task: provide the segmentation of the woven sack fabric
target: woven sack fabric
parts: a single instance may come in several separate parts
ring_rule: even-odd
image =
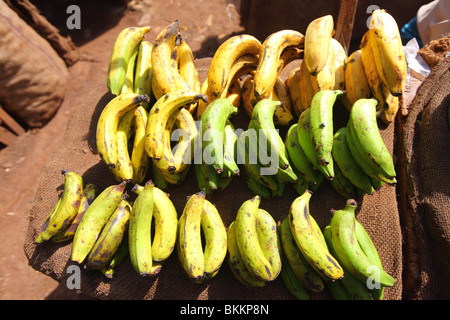
[[[61,170],[66,169],[74,171],[81,175],[86,183],[93,183],[101,190],[116,182],[96,152],[95,137],[96,123],[103,108],[113,96],[107,92],[106,84],[102,82],[82,99],[69,122],[59,145],[43,171],[29,218],[29,227],[24,244],[24,250],[31,267],[61,282],[67,281],[72,274],[66,271],[70,264],[71,242],[56,244],[50,241],[37,245],[34,241],[46,217],[56,202],[64,183]],[[244,286],[234,278],[225,262],[218,274],[208,282],[200,285],[190,281],[182,271],[175,250],[156,277],[141,277],[133,269],[130,262],[126,261],[118,267],[116,275],[111,281],[97,271],[81,270],[81,292],[100,299],[226,299],[247,300],[266,299],[293,299],[286,289],[280,277],[263,288],[252,288]],[[380,190],[359,200],[357,212],[357,218],[367,230],[379,251],[384,268],[397,279],[395,286],[385,289],[385,299],[401,299],[402,285],[402,238],[395,187],[383,186]],[[247,190],[243,180],[237,176],[227,188],[208,197],[209,201],[216,205],[226,227],[233,221],[241,204],[254,196]],[[330,221],[331,211],[343,208],[346,201],[332,189],[326,180],[312,196],[310,206],[311,213],[323,229]],[[287,216],[291,202],[299,195],[288,185],[282,197],[262,200],[261,207],[266,209],[278,223]],[[199,191],[192,168],[185,181],[180,186],[171,186],[168,192],[180,216],[186,201],[187,197]],[[394,124],[381,127],[382,136],[389,150],[393,153],[394,143]],[[335,129],[346,124],[348,113],[343,106],[335,106]],[[231,120],[236,128],[247,128],[249,119],[243,109]],[[201,80],[205,79],[211,58],[197,60],[196,64]],[[281,77],[285,80],[290,70],[299,66],[299,61],[294,61],[283,70]],[[311,294],[311,299],[332,299],[326,291],[319,294]],[[288,128],[279,128],[283,138]]]

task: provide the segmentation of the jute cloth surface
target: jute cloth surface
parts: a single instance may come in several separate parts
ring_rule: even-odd
[[[74,171],[81,175],[86,183],[93,183],[101,190],[116,182],[96,152],[95,139],[96,124],[102,109],[113,98],[107,91],[105,83],[101,82],[98,86],[84,97],[80,105],[76,108],[59,145],[43,171],[30,214],[29,227],[24,244],[24,250],[31,267],[61,282],[66,282],[71,273],[66,270],[70,264],[71,242],[56,244],[50,241],[37,245],[34,241],[46,217],[56,202],[64,183],[61,170],[66,169]],[[97,271],[81,271],[81,292],[100,299],[241,299],[293,299],[279,277],[264,288],[254,288],[246,287],[236,280],[225,262],[217,275],[207,283],[201,285],[191,282],[182,271],[175,250],[156,277],[141,277],[133,269],[130,262],[126,261],[118,267],[116,275],[111,281]],[[379,251],[384,267],[397,280],[395,285],[385,290],[385,299],[401,299],[402,285],[402,238],[395,187],[385,186],[371,196],[367,195],[358,200],[357,218],[367,230]],[[218,209],[227,228],[233,220],[241,204],[254,196],[247,190],[243,180],[238,177],[224,190],[207,197]],[[326,180],[312,196],[310,206],[311,213],[322,229],[331,221],[331,210],[342,209],[345,205],[345,200],[333,190]],[[262,201],[260,206],[271,213],[278,223],[287,216],[291,203],[299,195],[288,185],[282,197]],[[180,186],[171,186],[168,192],[180,216],[186,201],[187,197],[199,191],[192,168],[185,181]],[[394,124],[380,128],[388,149],[393,153],[394,141]],[[346,123],[349,114],[342,106],[335,106],[335,130]],[[231,120],[236,128],[247,128],[249,119],[243,109]],[[196,61],[201,80],[205,79],[210,59],[201,59]],[[319,294],[311,294],[311,299],[332,299],[326,290]],[[298,66],[297,60],[286,67],[281,76],[285,79],[290,70]],[[283,137],[288,128],[279,128]]]
[[[450,277],[448,271],[450,267],[450,188],[448,182],[450,175],[450,131],[448,113],[450,102],[450,58],[445,58],[436,65],[430,75],[419,88],[410,106],[408,116],[400,127],[398,156],[404,188],[401,206],[405,212],[405,221],[410,222],[414,231],[413,238],[408,240],[413,248],[408,257],[408,262],[413,263],[413,268],[417,274],[416,278],[415,297],[425,299],[450,299]]]

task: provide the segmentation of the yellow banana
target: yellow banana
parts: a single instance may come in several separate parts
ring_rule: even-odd
[[[175,21],[163,28],[154,41],[151,58],[151,63],[153,68],[152,86],[153,90],[157,86],[161,91],[158,90],[153,92],[157,100],[163,95],[172,91],[181,89],[188,90],[189,87],[178,71],[178,49],[181,39],[180,40],[178,21]],[[157,85],[153,85],[155,81]]]
[[[173,113],[185,106],[193,103],[200,99],[206,99],[205,95],[189,90],[176,90],[166,94],[157,101],[153,106],[150,112],[146,128],[146,134],[145,147],[149,157],[157,160],[162,158],[164,155],[164,149],[165,145],[164,140],[164,130],[171,115]]]
[[[142,106],[140,106],[133,112],[133,119],[135,131],[134,134],[133,146],[131,154],[131,162],[133,173],[131,182],[135,183],[139,183],[143,182],[147,174],[149,167],[150,160],[145,150],[145,133],[148,116],[146,109]]]
[[[293,30],[286,29],[272,33],[265,39],[261,46],[259,54],[259,62],[254,75],[252,95],[253,106],[260,100],[269,97],[279,75],[282,70],[279,68],[280,62],[280,58],[284,50],[289,47],[296,47],[298,48],[303,45],[304,37],[300,32]]]
[[[336,280],[340,279],[343,275],[343,271],[337,260],[330,254],[323,238],[318,236],[313,226],[309,209],[309,203],[312,193],[308,189],[304,194],[298,197],[292,202],[289,213],[289,220],[292,234],[298,247],[305,258],[317,272],[327,279]]]
[[[302,111],[301,97],[300,88],[300,67],[293,69],[289,74],[285,82],[285,85],[287,89],[291,103],[291,106],[294,113],[297,117],[299,117]]]
[[[347,54],[341,43],[337,40],[333,38],[332,37],[331,44],[332,49],[334,49],[336,62],[335,65],[335,85],[334,89],[337,90],[344,90],[345,88],[345,64],[347,60]]]
[[[138,47],[144,36],[144,35],[150,31],[150,27],[146,26],[147,27],[129,27],[122,30],[117,37],[114,44],[109,61],[107,75],[107,86],[110,92],[115,95],[120,95],[125,79],[129,61],[134,50]]]
[[[118,156],[117,161],[115,167],[110,167],[110,170],[113,174],[115,178],[118,182],[127,181],[131,181],[133,178],[133,168],[128,147],[128,143],[130,139],[133,134],[133,117],[137,106],[127,112],[120,120],[119,123],[116,136],[117,140],[117,150]]]
[[[330,45],[333,34],[334,22],[332,15],[326,15],[315,19],[308,24],[305,34],[304,50],[304,58],[306,66],[310,74],[314,76],[320,72],[324,68],[327,63],[330,50]]]
[[[144,94],[150,97],[152,93],[152,85],[153,69],[151,63],[151,57],[153,45],[148,41],[144,40],[140,43],[137,57],[134,81],[134,88],[133,92],[140,94]],[[148,103],[143,103],[143,106],[148,110]]]
[[[335,86],[336,76],[336,53],[334,49],[331,41],[329,48],[328,59],[326,63],[322,69],[314,75],[310,75],[311,83],[315,94],[316,93],[322,90],[334,90]]]
[[[133,51],[133,52],[128,62],[126,74],[125,81],[120,92],[120,94],[127,93],[133,93],[134,91],[134,86],[135,68],[137,60],[139,46],[137,46]]]
[[[345,83],[346,95],[351,105],[353,105],[358,99],[371,97],[371,92],[367,78],[365,73],[363,64],[361,56],[361,50],[357,50],[351,53],[346,62],[345,67]]]
[[[372,12],[369,28],[369,42],[372,47],[375,60],[375,64],[379,75],[382,80],[387,86],[392,95],[399,96],[403,94],[406,82],[407,68],[402,41],[396,20],[388,13],[383,9],[377,9]]]
[[[195,66],[193,53],[191,49],[187,43],[184,39],[182,39],[179,48],[179,72],[182,77],[185,81],[191,90],[199,92],[201,84],[199,78],[198,72]]]
[[[122,94],[112,99],[103,109],[98,121],[96,131],[96,138],[97,150],[101,159],[110,167],[114,168],[116,166],[118,157],[117,134],[117,129],[121,118],[129,111],[144,102],[149,102],[150,100],[147,95],[141,95],[133,93],[128,93],[126,94]]]
[[[178,223],[177,249],[178,257],[182,267],[189,279],[195,282],[202,282],[205,270],[205,260],[201,238],[201,219],[205,197],[204,192],[199,192],[190,196],[186,203]]]
[[[176,118],[175,124],[176,130],[175,132],[172,132],[172,140],[176,140],[179,142],[172,148],[173,158],[174,162],[173,165],[176,169],[171,173],[175,174],[185,170],[192,162],[194,154],[194,145],[198,135],[198,130],[194,119],[191,113],[186,109],[182,108]]]
[[[302,60],[300,67],[300,72],[299,76],[300,78],[299,82],[300,98],[300,109],[301,113],[300,114],[305,110],[310,107],[312,99],[314,95],[314,89],[312,85],[311,76],[306,66],[305,60]]]
[[[74,219],[78,211],[81,202],[83,190],[83,181],[82,177],[74,172],[63,169],[62,173],[65,181],[64,186],[64,190],[60,198],[45,222],[41,231],[35,241],[38,243],[49,240],[53,236],[64,231],[71,223]]]
[[[228,92],[226,96],[227,100],[228,98],[236,108],[239,108],[241,104],[241,93],[242,95],[241,85],[239,79],[235,79],[231,84],[228,90]]]
[[[241,56],[245,54],[249,54],[258,55],[260,50],[261,45],[260,41],[253,36],[246,34],[233,36],[221,44],[215,52],[212,58],[208,72],[207,79],[208,77],[208,87],[212,95],[216,97],[220,96],[230,79],[229,73],[235,61]]]

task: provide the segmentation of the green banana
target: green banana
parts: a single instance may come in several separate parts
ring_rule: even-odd
[[[281,223],[278,229],[280,236],[284,255],[289,266],[303,286],[310,291],[315,292],[320,292],[324,290],[324,283],[321,277],[308,262],[303,255],[297,245],[290,228],[289,218],[285,217]]]
[[[144,36],[144,35],[150,31],[150,27],[146,26],[147,27],[129,27],[122,30],[116,38],[111,54],[108,66],[107,75],[107,86],[110,92],[115,95],[119,95],[124,84],[129,61],[134,50],[138,47]]]
[[[339,280],[342,284],[349,294],[352,300],[372,300],[370,292],[367,287],[365,283],[357,278],[343,266],[344,273],[344,277]],[[324,229],[323,234],[327,243],[330,252],[333,256],[337,258],[337,255],[333,247],[331,239],[331,226],[327,225]]]
[[[294,123],[288,130],[285,139],[285,145],[288,152],[289,158],[293,166],[296,170],[299,175],[310,184],[317,184],[317,172],[311,162],[306,155],[301,146],[299,142],[298,137],[297,131],[298,123]]]
[[[229,119],[227,119],[226,124],[224,130],[224,167],[230,171],[234,175],[239,175],[240,171],[236,161],[236,152],[237,136],[235,132],[235,128]]]
[[[327,172],[325,171],[323,166],[321,166],[315,152],[312,144],[312,140],[310,130],[310,106],[303,111],[299,117],[297,129],[297,135],[298,141],[302,149],[307,157],[316,169],[323,173],[326,177]]]
[[[304,179],[300,176],[297,181],[298,182],[292,183],[291,184],[292,188],[296,191],[298,195],[302,195],[305,191],[311,188],[311,185]],[[297,173],[297,177],[298,176],[301,174]],[[295,173],[295,170],[294,171]]]
[[[85,213],[75,233],[72,244],[71,260],[80,264],[83,262],[91,250],[102,229],[119,204],[122,199],[126,185],[125,181],[122,183],[108,187],[99,194],[91,204]]]
[[[243,167],[242,174],[243,179],[249,191],[255,195],[259,195],[262,199],[267,199],[271,197],[271,193],[270,190],[251,175],[250,175],[245,167]]]
[[[131,212],[131,204],[126,200],[122,198],[115,211],[108,220],[101,232],[92,249],[86,259],[86,269],[91,270],[98,269],[106,266],[114,256],[122,242],[125,233],[128,227],[128,224]]]
[[[203,145],[202,143],[203,157],[208,156],[205,162],[212,165],[218,174],[222,173],[224,166],[224,132],[227,120],[233,115],[237,113],[237,109],[228,98],[218,98],[211,102],[206,108],[201,117],[202,133]]]
[[[237,243],[236,236],[236,226],[234,220],[229,226],[227,230],[227,256],[226,260],[229,267],[235,277],[238,281],[246,286],[257,287],[264,287],[268,282],[260,279],[253,275],[247,268],[240,253]]]
[[[134,85],[135,71],[135,67],[137,59],[139,46],[138,46],[136,47],[135,47],[128,62],[125,80],[121,90],[120,94],[127,93],[134,93]]]
[[[55,235],[50,239],[54,242],[58,243],[70,240],[72,240],[79,224],[88,208],[96,196],[97,190],[94,184],[88,184],[83,187],[83,192],[79,207],[76,215],[74,219],[67,229],[62,232]]]
[[[36,243],[41,243],[48,240],[53,236],[64,231],[73,221],[79,209],[82,197],[83,189],[83,181],[82,177],[74,172],[63,169],[62,173],[65,181],[64,186],[64,190],[60,198],[45,222],[41,231],[35,240]]]
[[[113,278],[115,273],[118,266],[126,260],[129,256],[129,248],[127,234],[124,234],[124,236],[116,252],[110,261],[104,266],[98,269],[104,276],[110,279],[112,279]],[[127,233],[127,229],[125,232]]]
[[[201,219],[205,197],[205,193],[201,191],[190,196],[186,203],[178,222],[177,245],[177,251],[179,260],[184,271],[188,278],[197,283],[203,282],[203,280],[205,269],[205,260],[201,238]]]
[[[338,129],[334,136],[333,141],[332,153],[334,161],[339,168],[342,173],[353,185],[361,190],[367,194],[371,194],[375,191],[369,177],[361,168],[353,156],[348,145],[346,136],[347,128],[343,127]]]
[[[331,295],[334,300],[352,300],[352,298],[347,290],[340,281],[327,281],[326,284],[327,288]]]
[[[167,190],[169,187],[169,183],[164,177],[158,169],[155,164],[154,161],[150,161],[149,165],[152,173],[152,180],[154,183],[154,185],[162,190]]]
[[[143,189],[138,195],[133,204],[129,224],[128,232],[129,252],[132,265],[137,273],[143,276],[151,275],[153,262],[152,257],[152,245],[151,226],[154,209],[154,192],[153,194],[154,184],[149,180],[145,185]]]
[[[323,168],[323,172],[328,179],[332,180],[334,176],[334,170],[332,154],[331,154],[333,142],[333,109],[336,99],[340,96],[344,94],[344,92],[340,90],[321,90],[314,95],[310,107],[310,131],[313,148],[319,161],[319,165]]]
[[[280,275],[285,286],[292,296],[299,300],[309,300],[310,298],[307,290],[294,272],[286,257],[284,253],[282,253],[282,267]]]
[[[373,99],[359,99],[354,103],[350,112],[350,117],[348,125],[351,126],[354,134],[353,138],[357,148],[358,148],[364,160],[378,172],[388,179],[393,179],[396,175],[395,169],[392,157],[383,140],[377,124],[376,110],[377,100],[372,98]]]
[[[342,278],[343,274],[342,268],[336,259],[330,254],[322,236],[317,236],[317,229],[313,225],[309,209],[309,204],[312,194],[308,189],[304,194],[296,198],[292,203],[289,212],[289,220],[292,234],[298,247],[305,258],[316,271],[326,279],[335,280]]]
[[[382,269],[378,268],[373,276],[372,268],[374,265],[364,253],[356,238],[355,223],[355,211],[357,204],[355,200],[348,199],[345,208],[334,212],[330,223],[331,237],[332,245],[336,252],[337,257],[344,267],[356,277],[365,282],[375,276],[381,286],[393,286],[395,282],[395,279]]]
[[[339,194],[346,199],[352,199],[357,197],[357,191],[355,187],[343,174],[338,166],[335,166],[334,170],[335,174],[334,179],[329,181],[334,190]]]
[[[264,143],[266,145],[267,155],[270,154],[273,159],[272,153],[276,155],[278,159],[277,167],[281,169],[287,169],[290,165],[289,160],[286,156],[284,143],[275,127],[274,118],[275,110],[281,106],[281,102],[270,99],[262,99],[256,103],[252,112],[251,122],[250,123],[249,128],[256,130],[256,133],[258,137],[258,148],[260,149]],[[262,161],[260,153],[258,151],[258,159]]]

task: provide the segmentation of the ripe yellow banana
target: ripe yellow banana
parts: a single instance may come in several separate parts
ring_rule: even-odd
[[[179,72],[182,77],[185,81],[191,90],[199,92],[201,84],[199,78],[198,72],[195,66],[193,53],[187,42],[182,38],[179,48]]]
[[[361,55],[361,50],[357,50],[351,53],[346,62],[345,67],[345,83],[346,95],[351,105],[353,105],[358,99],[371,97],[371,92],[364,68]]]
[[[165,145],[164,140],[164,130],[171,115],[173,113],[185,106],[193,103],[200,99],[206,99],[205,95],[189,90],[176,90],[166,94],[157,101],[153,106],[150,112],[146,128],[146,134],[145,147],[149,157],[157,160],[160,159],[164,156],[164,149]]]
[[[131,163],[133,172],[132,179],[132,183],[139,183],[143,182],[147,174],[149,167],[150,160],[145,150],[145,133],[148,114],[146,110],[143,106],[139,106],[133,113],[133,121],[135,130],[134,135],[133,145],[131,153]]]
[[[260,41],[253,36],[246,34],[233,36],[221,44],[215,52],[212,58],[207,77],[208,79],[208,87],[212,95],[219,97],[229,81],[231,81],[229,74],[234,63],[241,55],[248,54],[258,55],[261,47]]]
[[[63,169],[62,173],[65,181],[63,193],[46,220],[40,232],[35,241],[38,243],[49,240],[53,236],[64,231],[72,222],[77,214],[81,202],[83,190],[83,178],[74,172]]]
[[[265,39],[261,46],[259,53],[259,62],[254,75],[252,95],[253,105],[260,100],[269,97],[279,75],[282,70],[278,68],[280,64],[280,58],[284,50],[289,47],[295,47],[299,48],[303,45],[304,37],[300,32],[286,29],[272,33]]]
[[[186,109],[182,108],[178,114],[176,118],[175,123],[176,131],[172,131],[172,135],[171,140],[175,140],[179,142],[172,148],[173,158],[174,162],[173,165],[176,169],[171,173],[175,174],[185,170],[189,167],[192,162],[194,154],[194,145],[198,135],[198,130],[194,119],[191,113]]]
[[[315,19],[309,23],[305,32],[304,51],[304,58],[306,66],[310,74],[314,76],[322,70],[327,63],[330,50],[331,39],[334,33],[333,29],[334,25],[333,17],[330,15],[326,15]]]
[[[327,279],[336,280],[340,279],[343,275],[343,271],[337,260],[330,254],[323,238],[318,236],[314,229],[309,209],[309,203],[312,193],[308,189],[304,194],[298,197],[292,202],[289,213],[289,220],[292,234],[298,247],[305,258],[317,272]]]
[[[289,74],[285,82],[285,86],[286,86],[291,103],[291,106],[294,113],[297,117],[299,117],[302,111],[301,97],[300,86],[300,67],[293,69]]]
[[[331,44],[332,49],[334,49],[335,53],[335,57],[336,61],[335,66],[335,85],[334,89],[337,90],[345,90],[345,64],[347,60],[347,54],[341,43],[337,40],[333,38],[332,37]]]
[[[127,93],[133,93],[134,91],[134,86],[135,68],[137,60],[139,46],[137,46],[133,51],[133,52],[128,63],[126,74],[125,81],[120,92],[120,94]]]
[[[332,41],[331,41],[329,48],[328,59],[326,63],[322,69],[314,75],[310,75],[311,83],[315,94],[316,93],[322,90],[333,90],[336,86],[336,53],[333,47]]]
[[[133,134],[133,121],[134,113],[137,107],[130,110],[120,119],[116,134],[117,144],[117,161],[115,167],[109,167],[115,178],[118,182],[127,181],[131,181],[133,178],[133,168],[130,156],[128,144],[130,139]]]
[[[160,89],[153,92],[157,100],[163,95],[172,91],[183,89],[187,90],[190,88],[180,74],[178,66],[178,47],[181,41],[181,37],[179,33],[179,28],[178,21],[175,21],[163,28],[154,41],[151,58],[151,63],[153,68],[152,89],[156,87]]]
[[[119,95],[124,84],[129,62],[133,52],[138,47],[144,36],[144,35],[150,31],[150,27],[146,26],[147,27],[129,27],[122,30],[116,39],[112,51],[108,66],[107,77],[107,86],[110,92],[115,95]]]
[[[375,60],[375,65],[382,80],[387,86],[392,95],[399,96],[403,94],[405,88],[407,71],[406,61],[402,44],[402,41],[397,23],[393,16],[388,13],[383,9],[377,9],[372,12],[369,28],[369,42],[372,47]]]
[[[118,157],[117,134],[117,130],[120,120],[127,112],[141,104],[143,102],[149,102],[150,100],[147,95],[141,95],[133,93],[128,93],[126,94],[122,94],[114,98],[106,105],[101,114],[98,121],[96,131],[96,138],[97,150],[101,158],[108,166],[113,168],[116,166]]]
[[[119,204],[122,199],[126,184],[124,180],[122,183],[108,187],[101,192],[95,199],[88,208],[75,233],[72,244],[71,260],[80,264],[83,262],[91,250],[102,229]]]
[[[152,93],[152,85],[153,69],[151,63],[151,57],[153,45],[148,41],[142,40],[139,46],[138,54],[136,64],[134,78],[134,87],[133,92],[140,94],[144,94],[150,97]],[[143,106],[148,110],[148,103],[143,103]]]
[[[312,99],[314,95],[314,89],[312,85],[311,76],[306,66],[305,60],[303,59],[300,66],[300,72],[299,76],[300,78],[299,82],[300,98],[300,114],[305,110],[310,107]]]

